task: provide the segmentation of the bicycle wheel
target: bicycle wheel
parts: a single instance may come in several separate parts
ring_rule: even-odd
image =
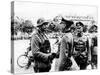
[[[28,63],[29,59],[28,56],[24,55],[22,55],[18,57],[17,61],[17,65],[22,68],[26,67]]]

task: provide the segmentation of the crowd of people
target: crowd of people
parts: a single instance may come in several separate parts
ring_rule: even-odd
[[[88,65],[91,65],[91,69],[96,69],[97,67],[97,26],[92,24],[90,28],[87,27],[87,29],[84,24],[80,21],[77,21],[75,24],[74,21],[66,20],[62,17],[59,19],[54,19],[54,22],[49,22],[43,19],[41,19],[37,20],[37,23],[36,30],[32,35],[30,39],[30,47],[28,48],[28,52],[31,51],[32,51],[32,53],[34,61],[34,65],[33,67],[35,72],[49,72],[51,68],[52,63],[54,59],[57,59],[57,66],[56,71],[60,71],[73,70],[77,70],[77,67],[76,69],[71,66],[74,65],[72,59],[73,58],[76,63],[78,67],[78,69],[83,70],[87,69]],[[56,53],[52,52],[51,53],[51,48],[49,39],[47,35],[52,32],[52,28],[53,29],[56,27],[55,24],[58,24],[66,26],[61,30],[58,32],[62,35],[60,37],[56,37],[57,41],[54,43],[58,45],[58,49]],[[27,70],[30,67],[31,61],[30,59],[29,62],[27,65]]]

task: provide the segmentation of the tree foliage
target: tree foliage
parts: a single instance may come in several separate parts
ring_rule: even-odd
[[[19,17],[15,18],[11,17],[11,35],[17,35],[18,32],[25,33],[26,33],[30,34],[33,30],[34,27],[31,21],[29,20],[25,20],[17,18]],[[23,21],[22,22],[22,20],[23,20]]]

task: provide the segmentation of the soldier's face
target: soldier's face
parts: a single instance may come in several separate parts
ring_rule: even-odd
[[[42,29],[46,29],[47,27],[47,25],[43,25],[42,28]]]
[[[41,29],[43,32],[47,32],[48,28],[48,25],[43,25],[41,28]]]
[[[93,29],[94,32],[97,32],[97,28],[95,26]]]
[[[76,29],[78,32],[82,32],[83,31],[83,27],[79,24],[77,24]]]

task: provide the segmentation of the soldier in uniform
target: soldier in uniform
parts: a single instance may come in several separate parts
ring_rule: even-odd
[[[57,70],[59,71],[70,70],[71,65],[72,67],[72,62],[70,58],[71,58],[71,54],[72,44],[72,40],[73,36],[71,32],[68,32],[61,38],[58,52],[59,52],[59,56],[58,61],[59,61],[58,65],[58,69]],[[73,24],[69,24],[67,28],[67,31],[69,31],[69,30],[72,25]]]
[[[98,26],[94,25],[90,28],[92,28],[91,35],[91,40],[92,44],[91,47],[92,45],[91,49],[92,59],[91,58],[92,64],[92,68],[95,69],[97,68],[97,27]]]
[[[80,70],[86,69],[86,68],[88,64],[89,62],[90,64],[91,59],[91,55],[90,42],[89,43],[90,39],[86,36],[85,36],[83,32],[83,28],[84,26],[82,22],[77,22],[76,25],[76,30],[77,34],[73,37],[73,48],[72,53],[74,58],[76,62],[80,68]]]
[[[34,34],[32,35],[31,39],[30,43],[31,41],[31,50],[33,55],[34,61],[34,71],[37,72],[49,72],[51,68],[52,61],[55,57],[55,53],[51,53],[51,49],[49,39],[48,40],[46,33],[47,35],[48,22],[45,22],[45,20],[40,18],[37,22],[37,28],[38,28]]]

